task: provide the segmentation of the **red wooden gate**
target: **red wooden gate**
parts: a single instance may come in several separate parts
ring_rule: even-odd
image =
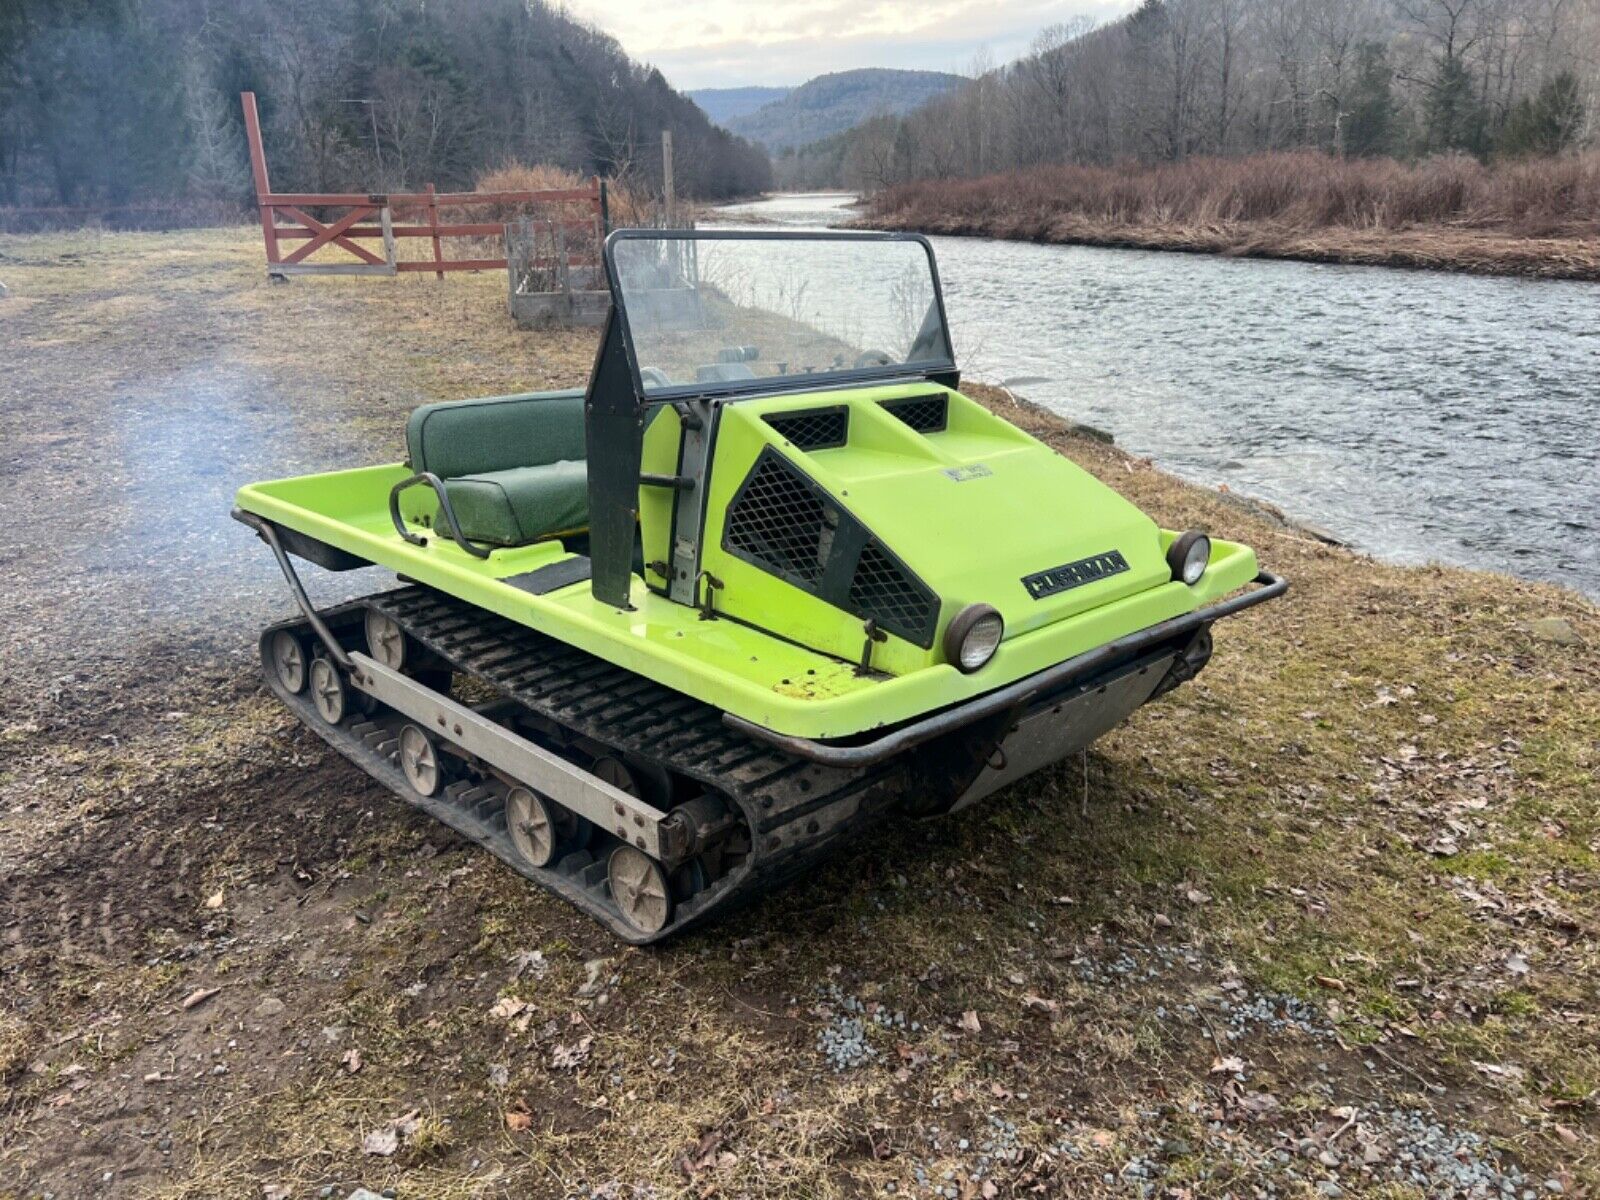
[[[605,182],[595,176],[585,188],[546,191],[437,193],[430,183],[423,192],[394,194],[275,193],[271,191],[254,93],[241,94],[252,171],[270,276],[282,278],[302,274],[394,275],[400,272],[433,271],[441,280],[448,271],[505,270],[504,225],[500,222],[441,222],[439,210],[489,206],[536,207],[549,211],[577,242],[588,240],[594,249],[583,256],[598,264],[598,252],[608,224]],[[448,237],[500,238],[500,258],[446,259],[441,239]],[[400,260],[396,250],[401,238],[430,238],[432,259]],[[354,258],[310,263],[311,255],[330,246],[346,251]],[[339,216],[319,219],[306,210],[343,210]],[[379,242],[378,250],[360,244],[362,240]],[[286,251],[284,243],[301,243]]]

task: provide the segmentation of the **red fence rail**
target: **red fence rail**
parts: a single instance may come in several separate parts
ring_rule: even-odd
[[[393,194],[321,193],[272,193],[254,93],[245,91],[241,96],[252,173],[270,276],[283,277],[302,274],[393,275],[403,272],[432,271],[441,280],[446,272],[506,269],[507,258],[444,258],[442,239],[456,237],[493,238],[504,239],[504,223],[441,220],[440,211],[477,207],[532,208],[562,214],[548,217],[577,234],[574,250],[596,263],[608,222],[605,182],[597,177],[581,188],[543,191],[438,193],[431,183],[422,192]],[[432,259],[400,260],[396,251],[401,238],[426,238],[431,242]],[[337,247],[354,257],[334,261],[309,262],[311,256],[326,247]],[[338,217],[314,217],[307,209],[343,209]],[[381,252],[360,244],[363,240],[380,242]],[[587,254],[578,249],[586,240],[591,244]]]

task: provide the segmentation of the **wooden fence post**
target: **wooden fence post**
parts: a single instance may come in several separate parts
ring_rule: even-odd
[[[385,259],[391,274],[397,273],[397,249],[395,235],[393,229],[391,206],[386,201],[380,209],[380,227],[385,255]]]
[[[666,222],[664,227],[672,229],[675,209],[675,186],[673,170],[673,158],[672,133],[670,129],[665,129],[662,134],[663,170],[663,196]]]
[[[264,151],[255,94],[247,90],[241,94],[241,98],[254,186],[269,268],[269,276],[275,273],[270,269],[281,262],[273,208],[270,204],[271,191]]]
[[[432,243],[433,257],[436,264],[442,262],[441,240],[438,231],[439,227],[438,212],[435,198],[436,194],[434,184],[430,182],[426,185],[428,222],[432,235]],[[435,271],[436,279],[444,280],[444,271]]]

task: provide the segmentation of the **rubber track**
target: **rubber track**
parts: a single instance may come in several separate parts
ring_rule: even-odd
[[[672,922],[657,935],[645,935],[627,923],[610,900],[603,864],[580,852],[540,870],[521,861],[506,836],[502,792],[459,782],[432,799],[413,791],[396,765],[393,730],[356,712],[335,728],[320,719],[305,694],[291,695],[278,682],[267,651],[271,637],[281,629],[296,631],[311,650],[317,641],[304,620],[284,621],[265,630],[260,643],[268,686],[315,732],[406,801],[430,813],[503,859],[521,874],[558,893],[635,944],[659,941],[794,877],[818,860],[841,834],[893,804],[907,787],[907,773],[899,759],[867,770],[830,768],[807,762],[728,729],[716,709],[547,636],[433,590],[414,585],[325,610],[320,614],[346,648],[364,650],[363,611],[372,608],[394,619],[412,639],[463,675],[573,734],[661,765],[731,799],[743,813],[751,834],[751,853],[740,867],[676,908]]]

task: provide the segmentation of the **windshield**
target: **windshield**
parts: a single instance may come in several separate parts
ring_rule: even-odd
[[[773,379],[796,376],[826,384],[828,376],[948,368],[953,365],[930,249],[920,239],[822,235],[705,234],[678,236],[628,233],[614,238],[609,247],[616,301],[626,322],[645,395],[685,389],[721,393],[770,387]]]

